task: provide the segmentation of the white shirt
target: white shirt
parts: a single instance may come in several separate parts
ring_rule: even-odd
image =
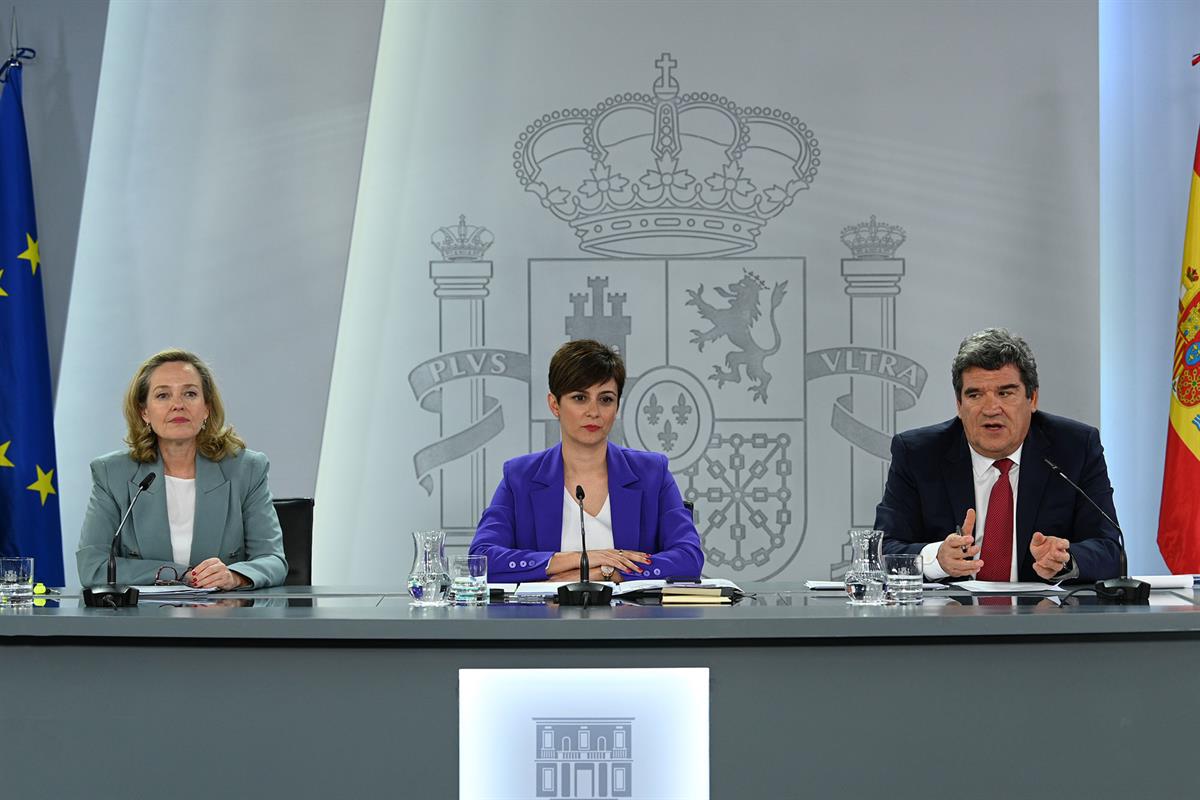
[[[174,563],[190,566],[190,554],[193,536],[195,501],[195,480],[164,476],[166,480],[166,498]]]
[[[563,497],[562,530],[560,552],[579,552],[583,549],[580,528],[580,507],[578,502],[564,485]],[[589,550],[612,549],[614,545],[609,499],[607,496],[598,515],[593,516],[584,511],[583,516]]]
[[[982,548],[988,504],[992,490],[1000,476],[1000,470],[994,465],[996,460],[981,455],[970,448],[974,485],[976,518],[973,531],[974,545]],[[1007,475],[1012,488],[1013,506],[1013,526],[1009,533],[1012,538],[1012,559],[1009,572],[1009,581],[1017,581],[1018,555],[1016,545],[1016,513],[1020,463],[1023,447],[1023,443],[1016,451],[1006,457],[1014,462]],[[926,578],[937,580],[949,577],[937,560],[937,553],[942,541],[928,543],[921,551]]]

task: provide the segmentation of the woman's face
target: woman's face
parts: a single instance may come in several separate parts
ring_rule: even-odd
[[[614,423],[619,404],[616,380],[610,379],[605,382],[591,386],[587,389],[564,393],[560,401],[552,394],[548,395],[549,408],[559,419],[563,439],[583,445],[596,445],[605,442]]]
[[[194,366],[185,362],[167,362],[156,368],[150,376],[148,397],[142,411],[142,418],[149,424],[160,441],[182,442],[195,440],[203,424],[211,412],[203,397],[200,375]]]

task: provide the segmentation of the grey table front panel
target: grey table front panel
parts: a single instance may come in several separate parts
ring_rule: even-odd
[[[981,797],[1096,796],[1178,796],[1194,783],[1189,756],[1200,695],[1193,687],[1200,649],[1200,619],[1192,602],[1138,609],[1087,607],[1057,609],[1024,599],[1021,606],[934,605],[914,610],[849,608],[835,598],[795,592],[763,592],[756,603],[717,609],[616,608],[590,611],[518,606],[420,611],[386,592],[357,597],[320,591],[275,593],[280,605],[228,608],[154,608],[114,612],[68,607],[0,617],[0,675],[21,689],[3,693],[0,721],[18,731],[0,750],[6,795],[133,797],[214,797],[458,797],[457,669],[461,668],[707,666],[711,669],[712,798],[793,798],[884,793],[901,773],[910,791],[890,795],[920,797],[957,787]],[[902,729],[884,721],[886,708],[916,708]]]

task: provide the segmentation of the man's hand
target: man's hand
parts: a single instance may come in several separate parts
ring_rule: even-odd
[[[937,560],[942,569],[951,577],[975,576],[982,567],[984,562],[974,557],[980,553],[980,548],[974,545],[973,531],[976,515],[974,509],[969,509],[961,526],[962,534],[952,533],[941,543],[937,552]]]
[[[1039,532],[1035,532],[1030,543],[1030,551],[1034,559],[1033,568],[1038,575],[1045,580],[1051,580],[1066,567],[1070,560],[1069,547],[1070,543],[1067,539],[1051,536],[1046,536]]]

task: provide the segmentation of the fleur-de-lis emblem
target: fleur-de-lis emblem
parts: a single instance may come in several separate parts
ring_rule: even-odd
[[[686,425],[691,415],[694,410],[692,406],[688,404],[685,395],[681,392],[678,397],[678,401],[671,409],[680,425]]]
[[[646,404],[643,409],[646,416],[647,420],[650,425],[657,425],[661,415],[665,409],[659,403],[655,393],[651,393]]]
[[[672,430],[671,420],[667,420],[664,424],[662,431],[658,433],[657,437],[663,446],[664,450],[670,451],[673,447],[680,436]]]

